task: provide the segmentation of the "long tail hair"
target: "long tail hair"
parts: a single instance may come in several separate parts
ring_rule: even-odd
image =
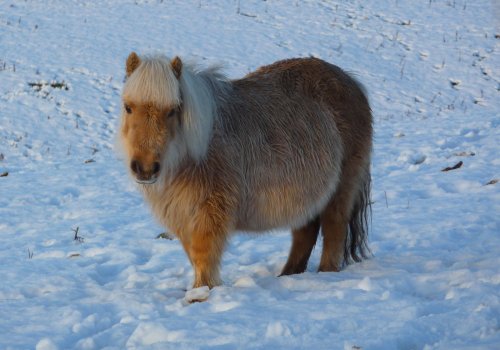
[[[359,262],[371,256],[371,252],[368,246],[368,224],[371,219],[371,203],[370,199],[371,187],[371,175],[369,170],[367,170],[358,191],[358,195],[355,202],[349,222],[347,230],[347,236],[345,241],[344,254],[344,266],[353,262]]]

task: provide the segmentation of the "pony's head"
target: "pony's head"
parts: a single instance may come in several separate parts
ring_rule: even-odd
[[[126,60],[126,81],[122,93],[123,104],[121,130],[121,138],[131,172],[138,183],[145,184],[155,183],[164,169],[171,170],[187,155],[196,161],[205,156],[210,138],[215,107],[209,84],[197,73],[183,67],[181,59],[177,57],[171,60],[163,56],[140,57],[133,51]]]

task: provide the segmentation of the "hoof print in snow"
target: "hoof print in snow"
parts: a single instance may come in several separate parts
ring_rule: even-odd
[[[209,287],[207,286],[202,286],[204,287],[194,288],[192,289],[187,291],[184,298],[185,301],[190,304],[199,302],[203,302],[207,300],[209,296],[210,292]]]
[[[464,157],[471,156],[475,156],[475,153],[474,152],[470,152],[462,151],[464,152],[460,152],[454,153],[454,156],[459,156]]]
[[[444,172],[457,169],[460,168],[463,164],[462,160],[461,162],[460,160],[458,163],[451,167],[447,167],[441,170],[443,172]]]
[[[449,80],[451,85],[453,88],[457,88],[459,84],[460,86],[461,82],[462,81],[455,79],[451,79]]]

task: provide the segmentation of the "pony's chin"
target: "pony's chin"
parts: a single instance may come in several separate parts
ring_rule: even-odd
[[[146,180],[142,180],[136,179],[136,181],[138,184],[145,185],[151,185],[156,183],[158,179],[156,178],[154,179]]]

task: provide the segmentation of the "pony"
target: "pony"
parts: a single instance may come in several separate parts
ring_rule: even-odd
[[[162,55],[139,56],[133,51],[126,60],[126,76],[122,94],[123,105],[120,135],[127,165],[157,219],[180,240],[194,270],[193,288],[220,285],[220,262],[227,242],[233,232],[262,232],[280,228],[291,228],[292,242],[288,258],[279,276],[304,272],[320,231],[324,240],[318,271],[339,271],[349,263],[358,262],[370,255],[367,242],[371,179],[370,170],[372,143],[372,115],[364,87],[355,79],[338,67],[315,57],[286,59],[260,68],[240,79],[230,80],[222,74],[220,68],[202,68],[192,63],[185,63],[177,56],[172,59]]]

